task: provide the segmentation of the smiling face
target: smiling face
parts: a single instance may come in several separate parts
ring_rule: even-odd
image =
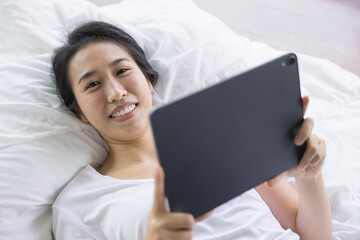
[[[141,136],[150,126],[149,115],[152,105],[152,95],[151,97],[152,86],[136,63],[128,53],[125,48],[112,42],[102,41],[90,43],[78,51],[70,60],[68,70],[68,74],[71,82],[71,86],[79,107],[78,116],[84,122],[88,122],[94,126],[107,142],[120,141],[128,141],[133,140]]]

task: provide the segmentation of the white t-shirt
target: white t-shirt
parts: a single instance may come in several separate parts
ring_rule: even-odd
[[[88,164],[62,191],[53,205],[53,226],[55,238],[59,240],[91,239],[104,240],[143,240],[146,233],[148,212],[152,209],[154,190],[154,179],[140,179],[132,180],[118,179],[102,175]],[[267,206],[255,190],[252,189],[216,208],[214,212],[207,218],[200,222],[195,223],[193,234],[193,239],[198,240],[268,239],[274,239],[299,240],[298,235],[289,230],[284,230],[273,216]]]

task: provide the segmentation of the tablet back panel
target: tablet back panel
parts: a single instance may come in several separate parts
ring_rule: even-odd
[[[196,217],[201,215],[248,190],[292,167],[297,165],[305,150],[305,144],[299,148],[292,142],[303,120],[303,114],[296,54],[288,54],[261,66],[156,109],[151,115],[151,121],[159,159],[165,173],[165,188],[171,211],[182,211],[191,213]]]

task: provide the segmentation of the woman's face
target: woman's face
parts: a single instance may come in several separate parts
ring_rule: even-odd
[[[84,122],[88,122],[93,125],[104,138],[108,141],[126,141],[133,140],[139,137],[146,131],[149,126],[149,115],[152,105],[152,95],[151,97],[152,86],[135,62],[127,52],[124,47],[114,43],[106,41],[95,42],[90,43],[76,53],[71,59],[69,63],[68,73],[71,81],[71,86],[78,103],[80,110],[78,114],[79,118]]]

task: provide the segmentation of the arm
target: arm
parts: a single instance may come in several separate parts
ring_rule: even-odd
[[[295,139],[295,144],[299,146],[303,144],[307,141],[307,148],[298,166],[293,168],[263,184],[255,188],[266,203],[283,228],[290,228],[299,234],[302,240],[311,239],[330,239],[332,228],[331,210],[325,189],[321,171],[326,155],[326,146],[324,141],[311,134],[314,123],[312,119],[305,119],[298,134]],[[295,177],[298,193],[286,182],[281,178],[285,175]],[[304,113],[305,113],[309,100],[308,96],[303,98]]]
[[[296,218],[298,211],[299,203],[298,194],[296,190],[288,183],[283,179],[282,180],[275,185],[276,186],[270,187],[266,182],[254,188],[259,194],[264,201],[268,206],[273,215],[278,221],[283,228],[286,229],[290,228],[292,231],[296,232]]]
[[[330,205],[325,190],[321,172],[316,177],[309,179],[296,178],[296,181],[298,192],[288,183],[283,179],[274,186],[270,187],[266,182],[254,188],[268,206],[274,216],[285,230],[289,228],[298,233],[302,240],[311,239],[330,239],[332,228]]]
[[[299,194],[299,210],[296,219],[296,229],[300,236],[302,240],[311,239],[330,239],[332,231],[332,224],[330,204],[326,194],[322,176],[321,172],[312,178],[296,178],[296,182]]]

